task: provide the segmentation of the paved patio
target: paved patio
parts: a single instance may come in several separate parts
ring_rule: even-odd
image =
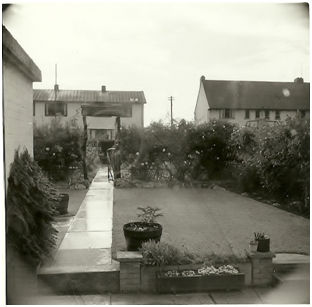
[[[155,294],[145,294],[141,293],[129,294],[114,294],[96,295],[46,296],[40,296],[29,298],[25,304],[41,304],[46,305],[50,304],[57,305],[139,305],[178,305],[217,304],[298,304],[309,303],[309,297],[307,289],[300,287],[292,286],[291,290],[286,286],[282,286],[275,288],[246,288],[241,291],[222,291],[206,293],[166,294],[159,295]]]

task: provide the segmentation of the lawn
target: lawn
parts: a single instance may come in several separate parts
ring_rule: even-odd
[[[242,256],[244,250],[248,248],[248,243],[253,236],[253,232],[264,232],[271,236],[271,251],[278,252],[309,253],[309,220],[307,219],[246,197],[228,191],[208,189],[140,189],[114,189],[114,198],[113,239],[113,253],[117,250],[125,250],[125,241],[122,228],[123,224],[136,219],[137,206],[151,206],[161,208],[164,216],[159,218],[159,222],[163,225],[163,234],[161,240],[180,248],[186,248],[192,252],[203,255],[213,253],[221,255],[231,255]]]

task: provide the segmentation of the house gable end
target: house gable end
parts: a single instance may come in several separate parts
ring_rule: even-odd
[[[195,122],[198,123],[202,122],[207,120],[207,111],[209,108],[209,104],[206,93],[204,87],[203,82],[203,78],[202,76],[200,83],[196,104],[194,112]]]

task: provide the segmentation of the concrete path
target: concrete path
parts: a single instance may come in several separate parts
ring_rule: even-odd
[[[253,237],[253,232],[266,232],[271,238],[271,248],[272,252],[302,253],[309,254],[310,250],[309,243],[309,220],[307,219],[260,202],[228,191],[208,189],[114,189],[114,217],[113,240],[113,250],[121,250],[125,248],[125,241],[122,230],[123,224],[136,219],[137,207],[142,206],[149,206],[161,208],[164,216],[159,218],[159,222],[163,225],[162,241],[167,242],[181,248],[185,248],[194,253],[207,254],[213,253],[220,254],[235,254],[239,256],[248,247],[248,243]]]
[[[113,195],[113,183],[107,181],[107,169],[100,169],[94,179],[75,217],[70,222],[69,228],[56,253],[53,261],[44,266],[40,270],[40,274],[85,272],[94,271],[101,271],[106,270],[113,264],[111,256],[112,234]]]
[[[212,304],[296,304],[309,303],[309,295],[300,288],[295,288],[293,287],[290,293],[289,289],[281,287],[275,288],[246,288],[241,291],[223,291],[207,293],[167,294],[158,295],[156,294],[117,294],[95,295],[56,296],[41,296],[31,298],[24,304],[41,304],[46,305],[50,304],[57,305],[143,305],[181,305]]]

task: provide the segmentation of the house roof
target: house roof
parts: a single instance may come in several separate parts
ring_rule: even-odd
[[[33,61],[20,45],[14,38],[10,32],[8,31],[4,25],[2,25],[2,39],[3,57],[3,61],[12,63],[16,67],[32,81],[41,81],[41,72],[37,65]]]
[[[222,109],[226,108],[235,109],[262,109],[285,110],[310,109],[310,83],[282,82],[245,81],[234,81],[212,80],[207,80],[201,79],[209,105],[210,109]]]
[[[143,91],[104,91],[106,92],[91,90],[57,90],[57,101],[64,102],[71,102],[94,103],[94,102],[101,103],[137,103],[141,104],[146,103],[145,97]],[[35,101],[51,102],[55,101],[55,91],[52,89],[35,89],[33,95],[34,102]]]

